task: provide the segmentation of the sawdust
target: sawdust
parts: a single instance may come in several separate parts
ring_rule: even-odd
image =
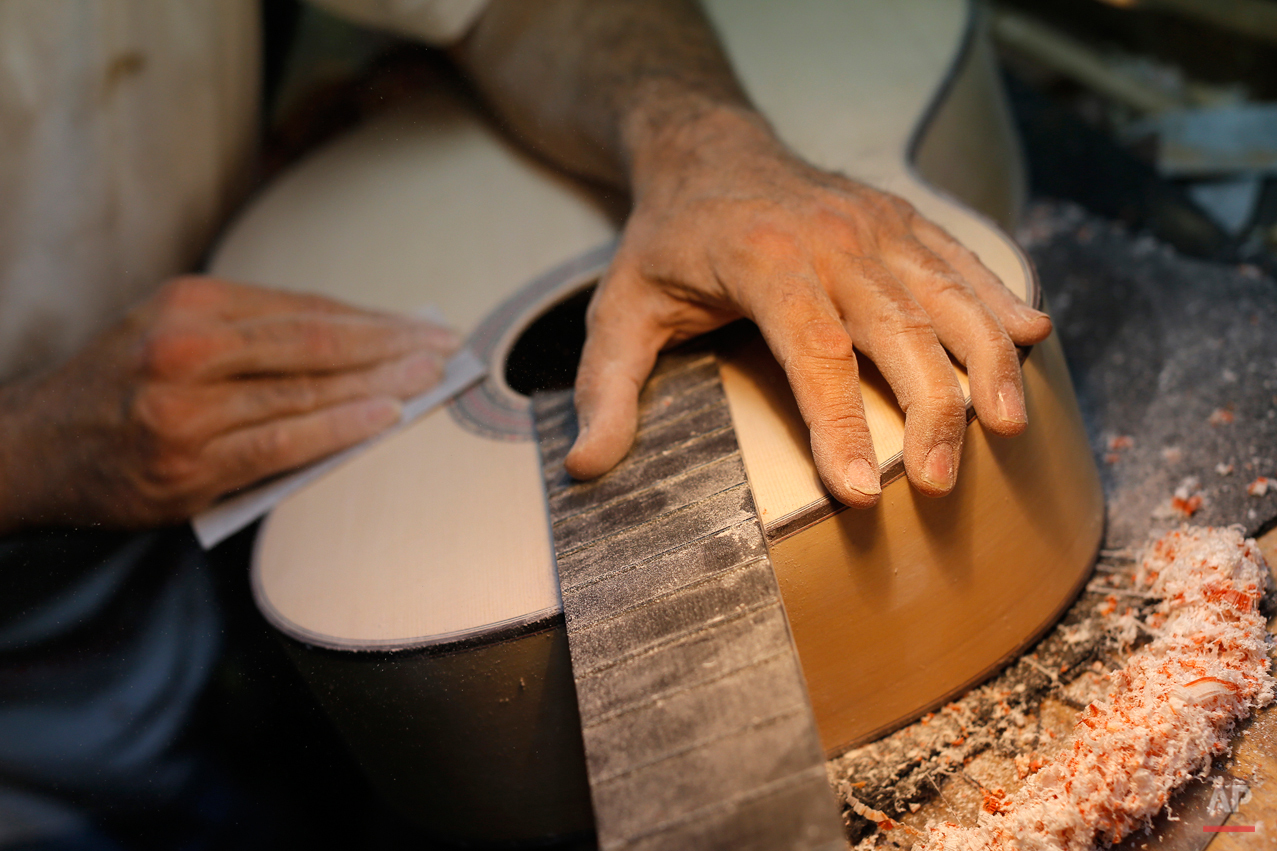
[[[830,779],[844,804],[849,841],[859,848],[909,848],[924,838],[926,825],[940,823],[974,826],[982,811],[993,811],[1018,792],[1026,779],[1073,743],[1081,710],[1105,698],[1115,685],[1108,672],[1125,668],[1132,655],[1156,632],[1158,600],[1148,595],[1137,574],[1137,564],[1124,552],[1102,554],[1095,577],[1061,624],[1028,655],[991,682],[891,736],[843,755],[828,764]],[[871,809],[891,818],[877,823],[854,813]]]
[[[1218,526],[1240,523],[1251,537],[1265,532],[1277,517],[1277,486],[1247,488],[1259,478],[1277,478],[1277,336],[1277,282],[1255,271],[1250,275],[1230,264],[1207,262],[1179,255],[1170,247],[1066,204],[1039,202],[1030,207],[1018,237],[1036,265],[1055,326],[1065,350],[1088,435],[1105,490],[1107,510],[1106,540],[1110,546],[1140,546],[1149,531],[1175,528],[1189,516],[1195,524]]]
[[[1134,624],[1138,615],[1149,613],[1154,602],[1134,588],[1134,559],[1124,551],[1103,554],[1094,579],[1055,630],[995,679],[898,732],[830,761],[826,770],[844,808],[849,840],[865,848],[911,847],[928,821],[947,820],[972,825],[984,802],[980,784],[1010,793],[1019,787],[1019,773],[1044,762],[1066,745],[1081,709],[1108,689],[1108,672],[1121,667],[1134,649],[1149,640]],[[884,830],[850,810],[853,799],[903,822],[903,827]]]

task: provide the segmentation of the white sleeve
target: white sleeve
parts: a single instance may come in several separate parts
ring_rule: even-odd
[[[477,19],[489,0],[310,0],[314,4],[357,23],[388,30],[401,35],[417,38],[436,46],[447,46],[460,40]]]

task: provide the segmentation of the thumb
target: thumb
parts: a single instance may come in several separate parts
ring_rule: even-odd
[[[635,437],[639,393],[669,335],[645,307],[642,282],[613,271],[595,293],[587,317],[587,334],[575,385],[575,402],[580,429],[576,442],[564,461],[567,471],[576,479],[594,478],[612,469],[628,452]]]

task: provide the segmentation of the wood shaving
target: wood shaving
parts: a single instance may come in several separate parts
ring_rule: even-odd
[[[1158,507],[1152,514],[1155,519],[1177,518],[1183,520],[1190,518],[1201,508],[1205,500],[1204,495],[1200,488],[1201,484],[1199,479],[1193,475],[1183,479],[1175,490],[1169,502]]]
[[[1027,762],[1022,768],[1032,773],[1016,794],[989,799],[976,828],[947,823],[928,825],[928,837],[914,851],[974,851],[978,849],[1017,849],[1021,851],[1083,851],[1101,843],[1114,843],[1151,823],[1180,786],[1209,770],[1211,758],[1225,752],[1235,724],[1274,699],[1274,680],[1269,672],[1270,637],[1257,605],[1267,586],[1268,568],[1254,541],[1245,539],[1236,529],[1188,528],[1164,535],[1144,554],[1135,583],[1161,600],[1143,625],[1157,636],[1133,654],[1125,666],[1112,674],[1113,687],[1105,698],[1088,704],[1076,726],[1072,745],[1039,766]]]

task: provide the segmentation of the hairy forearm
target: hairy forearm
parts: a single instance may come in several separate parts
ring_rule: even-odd
[[[765,124],[750,106],[700,8],[691,0],[495,0],[454,55],[492,106],[520,139],[564,168],[599,181],[630,189],[667,149],[690,146],[689,133],[712,132],[714,124],[753,125],[765,133]]]

